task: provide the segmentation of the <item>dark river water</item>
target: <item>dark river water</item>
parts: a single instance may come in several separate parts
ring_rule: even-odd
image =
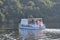
[[[0,30],[0,40],[22,40],[22,38],[19,34],[19,31],[17,30]],[[58,33],[46,32],[44,34],[39,40],[60,40],[60,32]],[[35,37],[30,37],[25,39],[26,40],[38,40],[33,38]]]

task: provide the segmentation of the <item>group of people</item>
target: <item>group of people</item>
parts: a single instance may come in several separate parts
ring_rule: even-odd
[[[43,24],[42,20],[36,20],[36,21],[32,19],[32,20],[29,21],[28,24],[33,24],[31,25],[36,24],[40,26],[43,26]]]
[[[44,25],[42,20],[41,19],[37,20],[34,20],[32,15],[31,15],[27,17],[32,19],[28,21],[28,24],[36,24],[40,26],[43,26]]]

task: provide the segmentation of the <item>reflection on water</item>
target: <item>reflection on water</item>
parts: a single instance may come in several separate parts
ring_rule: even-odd
[[[5,30],[0,30],[0,40],[22,40],[22,39],[19,34],[18,30],[7,30],[9,31]],[[47,32],[43,34],[45,35],[38,40],[42,40],[40,39],[44,40],[60,40],[60,33],[55,33]],[[28,37],[24,40],[35,40],[34,37],[35,36],[30,36],[32,37]]]

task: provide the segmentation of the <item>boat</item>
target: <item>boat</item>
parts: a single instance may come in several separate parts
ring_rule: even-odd
[[[20,20],[22,21],[19,23],[19,33],[23,39],[23,40],[28,37],[32,35],[34,35],[34,38],[37,39],[41,36],[42,33],[43,35],[43,32],[46,28],[44,22],[43,24],[42,18],[25,18]],[[38,22],[41,21],[41,23]],[[41,25],[40,26],[40,24],[41,24]],[[40,35],[40,36],[39,37],[39,35]]]

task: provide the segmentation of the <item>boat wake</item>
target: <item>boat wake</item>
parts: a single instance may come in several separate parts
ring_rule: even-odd
[[[45,29],[45,32],[57,33],[60,34],[60,29]]]

